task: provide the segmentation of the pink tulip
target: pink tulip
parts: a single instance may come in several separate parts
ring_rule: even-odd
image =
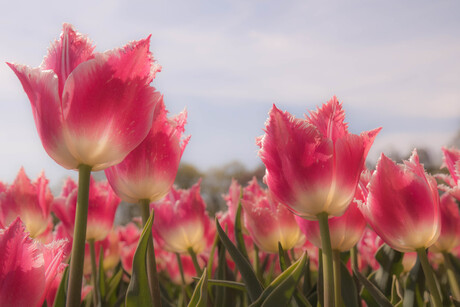
[[[356,203],[353,201],[343,215],[339,217],[333,217],[329,219],[329,226],[332,249],[342,252],[348,251],[355,246],[362,236],[362,235],[367,224],[362,214],[358,208]],[[318,221],[312,221],[306,220],[300,217],[296,216],[296,220],[301,230],[312,244],[319,248],[321,248],[320,230]]]
[[[442,148],[444,155],[443,166],[448,168],[450,175],[438,174],[435,177],[441,179],[447,183],[447,185],[440,185],[439,188],[443,191],[447,192],[460,201],[460,150],[455,148],[448,149]]]
[[[2,193],[0,189],[0,224],[8,225],[12,222],[19,216],[25,225],[26,229],[32,238],[42,238],[51,231],[53,225],[50,213],[50,208],[53,201],[53,196],[50,191],[48,185],[48,181],[42,171],[36,181],[32,183],[25,173],[24,168],[21,168],[13,184],[8,187],[4,186]]]
[[[126,155],[142,142],[151,127],[154,108],[160,96],[149,84],[160,69],[154,62],[153,57],[149,50],[150,37],[136,42],[132,42],[123,47],[100,53],[93,52],[94,47],[87,37],[75,31],[71,25],[64,23],[62,35],[51,46],[47,55],[39,67],[33,68],[24,65],[8,63],[19,79],[30,100],[37,130],[46,151],[58,164],[68,169],[77,169],[81,164],[91,166],[93,171],[101,170],[122,161]]]
[[[88,214],[86,238],[88,240],[92,239],[96,241],[105,239],[112,228],[116,210],[120,202],[120,200],[107,182],[97,182],[91,177],[90,181]],[[78,189],[76,184],[70,177],[66,182],[59,197],[54,200],[53,207],[53,211],[63,224],[68,234],[72,237],[74,226]]]
[[[278,253],[278,242],[280,242],[284,250],[288,250],[299,245],[303,244],[305,239],[295,221],[294,215],[289,211],[287,207],[273,199],[268,190],[261,189],[255,177],[244,190],[243,194],[242,205],[244,209],[244,218],[245,226],[257,246],[263,251],[270,253]]]
[[[64,258],[63,247],[68,243],[65,241],[55,241],[49,244],[44,245],[30,237],[26,231],[19,217],[18,217],[5,229],[0,230],[0,306],[42,306],[46,296],[57,273],[61,270],[63,265],[61,262]]]
[[[120,261],[120,251],[119,238],[119,234],[113,231],[107,235],[105,239],[95,242],[95,258],[98,266],[101,249],[103,254],[103,268],[105,272],[112,270]],[[90,250],[90,244],[86,242],[85,249],[85,258],[83,272],[84,275],[87,276],[91,275],[92,271],[91,257]]]
[[[430,252],[449,252],[451,251],[460,244],[460,215],[459,208],[455,200],[451,195],[446,193],[441,196],[440,201],[441,225],[441,230],[440,235],[438,239],[430,248]]]
[[[132,271],[132,267],[134,255],[135,251],[137,247],[137,244],[141,235],[141,232],[138,226],[137,227],[134,223],[130,223],[125,226],[121,226],[117,228],[119,239],[120,249],[120,256],[123,268],[129,273],[133,272]]]
[[[202,252],[211,245],[214,239],[215,230],[206,211],[206,205],[200,194],[200,181],[187,190],[172,189],[162,201],[153,204],[155,215],[153,226],[153,233],[159,244],[160,248],[170,252],[179,253],[187,253],[190,247],[197,255]]]
[[[393,248],[402,252],[410,252],[430,247],[438,239],[440,232],[440,220],[439,197],[435,179],[427,174],[420,162],[415,149],[409,161],[404,161],[404,165],[398,165],[382,154],[379,160],[375,171],[368,186],[369,192],[366,204],[362,204],[360,208],[366,220],[380,237]]]
[[[298,215],[309,220],[317,220],[317,216],[324,212],[331,216],[339,216],[343,214],[352,200],[368,152],[380,128],[357,135],[349,133],[347,125],[344,121],[345,114],[340,103],[334,96],[330,101],[325,104],[315,112],[311,112],[305,119],[298,119],[286,112],[282,112],[274,106],[271,110],[265,128],[265,135],[256,140],[260,148],[259,155],[266,167],[265,181],[269,188],[276,197]]]
[[[167,194],[174,182],[181,157],[190,137],[183,140],[181,138],[186,120],[186,111],[168,120],[166,111],[162,97],[155,110],[153,124],[148,135],[141,144],[134,149],[121,163],[106,169],[105,173],[110,184],[116,193],[125,201],[131,203],[136,203],[140,200],[145,199],[152,201],[158,201]]]
[[[381,266],[375,258],[375,255],[382,244],[384,243],[380,237],[373,230],[368,227],[366,227],[360,241],[359,241],[357,246],[358,248],[358,261],[359,269],[361,270],[368,266],[373,270],[376,270]]]

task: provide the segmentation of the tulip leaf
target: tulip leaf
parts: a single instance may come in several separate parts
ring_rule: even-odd
[[[421,294],[424,293],[425,282],[425,278],[422,269],[420,261],[417,256],[416,263],[410,271],[406,279],[405,284],[405,289],[403,299],[403,307],[422,306],[423,304],[423,298]]]
[[[98,282],[99,286],[99,292],[100,296],[99,301],[101,301],[101,299],[105,299],[106,293],[106,286],[105,275],[103,267],[103,257],[104,255],[103,248],[101,245],[100,249],[99,258],[99,269],[97,277]]]
[[[388,298],[391,294],[392,276],[394,275],[399,276],[403,270],[402,261],[403,257],[403,253],[396,251],[386,244],[383,244],[378,250],[375,256],[376,260],[380,263],[380,267],[373,276],[372,281]]]
[[[219,242],[218,247],[218,257],[217,278],[221,280],[227,279],[226,278],[227,265],[226,258],[226,250],[222,243],[223,242]],[[225,288],[218,287],[216,290],[215,305],[217,307],[223,306],[225,301],[226,301],[226,296],[227,292]]]
[[[153,214],[150,216],[146,223],[144,228],[133,258],[133,262],[131,279],[126,293],[125,302],[125,307],[148,306],[153,306],[152,298],[149,287],[146,264],[147,247],[152,235]]]
[[[344,305],[347,306],[359,306],[358,297],[358,291],[356,285],[356,284],[348,270],[343,262],[341,260],[341,270],[340,274],[341,280],[341,293]]]
[[[244,283],[233,281],[226,280],[212,279],[208,279],[207,281],[208,285],[215,286],[219,286],[233,289],[238,290],[244,292],[246,292],[246,286]],[[198,281],[201,280],[197,277],[193,277],[193,279]]]
[[[266,306],[286,306],[290,301],[294,293],[297,288],[297,284],[302,276],[304,271],[306,262],[308,257],[305,252],[301,258],[289,267],[270,283],[260,296],[254,303],[250,305],[251,307]]]
[[[353,272],[354,274],[372,297],[375,300],[378,305],[375,306],[386,307],[391,307],[393,306],[389,300],[386,297],[379,289],[379,288],[370,281],[363,275],[358,271],[354,269]],[[375,304],[369,304],[369,306],[373,306]]]
[[[244,282],[247,286],[249,296],[251,301],[255,301],[259,297],[263,290],[262,286],[256,276],[254,271],[252,267],[248,261],[235,246],[228,237],[220,225],[216,218],[216,225],[217,231],[222,242],[232,258],[239,270]]]
[[[242,224],[241,219],[242,207],[241,200],[242,196],[241,194],[243,193],[240,193],[240,199],[239,201],[235,219],[234,227],[235,237],[236,244],[238,249],[245,258],[249,261],[247,250],[245,245],[244,238],[242,232]]]
[[[196,285],[188,306],[191,307],[206,307],[207,303],[207,268],[205,268],[199,281]]]
[[[393,277],[391,293],[391,300],[390,298],[391,303],[395,306],[397,306],[402,302],[403,298],[403,290],[398,279],[394,274]]]
[[[288,253],[283,249],[281,242],[278,242],[279,261],[281,270],[282,271],[287,270],[285,269],[291,265],[291,264]]]
[[[108,302],[112,303],[116,302],[116,291],[122,279],[123,275],[123,269],[120,267],[116,273],[109,279],[108,283],[108,287],[106,297]]]
[[[53,307],[65,307],[66,301],[66,291],[68,282],[69,266],[67,266],[64,271],[58,288],[57,291],[53,305]],[[70,259],[69,262],[70,264]]]

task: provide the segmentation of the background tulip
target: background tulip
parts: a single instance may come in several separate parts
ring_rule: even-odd
[[[430,251],[435,252],[449,252],[451,251],[460,244],[460,214],[458,205],[455,200],[452,196],[446,193],[441,196],[440,201],[441,224],[441,228],[440,235],[437,241],[430,247]]]
[[[442,148],[444,156],[443,162],[443,166],[447,168],[451,175],[437,174],[436,177],[441,179],[447,183],[447,185],[440,185],[439,188],[443,191],[447,192],[460,201],[460,150],[455,148],[446,149],[448,148]]]

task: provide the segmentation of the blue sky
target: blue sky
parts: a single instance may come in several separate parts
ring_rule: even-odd
[[[238,159],[250,168],[260,163],[254,139],[261,134],[269,110],[274,102],[279,108],[300,116],[336,95],[344,104],[351,131],[355,133],[383,126],[368,159],[375,161],[382,151],[386,153],[396,150],[404,154],[416,147],[428,147],[440,160],[440,147],[448,144],[460,127],[460,2],[456,1],[167,1],[51,1],[9,2],[8,8],[0,11],[0,59],[35,66],[40,64],[51,41],[58,37],[63,22],[70,22],[81,32],[89,35],[96,45],[96,50],[103,51],[152,34],[151,50],[163,69],[153,84],[164,95],[167,108],[174,115],[186,107],[189,115],[186,133],[193,135],[182,159],[205,169]],[[30,177],[35,178],[43,168],[52,181],[76,173],[63,169],[47,156],[36,132],[29,102],[19,82],[6,65],[2,63],[0,70],[0,181],[11,182],[22,164]]]

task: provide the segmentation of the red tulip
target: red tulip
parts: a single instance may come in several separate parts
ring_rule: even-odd
[[[87,227],[86,238],[88,240],[93,239],[97,241],[105,239],[112,228],[116,210],[120,202],[120,200],[111,188],[107,182],[96,182],[91,176],[89,194],[89,201]],[[68,234],[73,237],[78,189],[76,184],[70,177],[66,182],[59,197],[54,200],[53,207],[53,211],[62,222]]]
[[[118,163],[145,138],[151,126],[154,108],[160,96],[149,84],[160,67],[154,64],[153,57],[149,50],[149,38],[130,43],[123,47],[101,53],[95,53],[91,41],[85,36],[75,31],[71,25],[64,23],[62,35],[51,46],[41,65],[36,68],[18,64],[8,63],[19,79],[30,100],[37,129],[46,152],[59,164],[68,169],[76,169],[82,164],[90,166],[94,172]]]
[[[244,211],[244,220],[246,228],[257,246],[263,251],[270,253],[278,253],[278,242],[282,244],[283,249],[288,250],[303,243],[305,239],[295,221],[294,215],[289,211],[287,207],[273,199],[268,191],[261,188],[258,184],[255,177],[250,184],[244,190],[242,204]]]
[[[455,200],[451,195],[446,193],[441,196],[440,201],[441,223],[441,230],[440,235],[437,241],[430,248],[430,252],[450,252],[456,247],[460,244],[460,214],[458,205]]]
[[[440,232],[440,219],[439,196],[435,179],[427,174],[420,162],[415,149],[409,161],[404,161],[404,165],[398,165],[382,154],[368,186],[369,192],[367,202],[359,207],[367,221],[382,240],[395,249],[402,252],[410,252],[431,246],[438,239]]]
[[[286,112],[281,112],[274,105],[269,114],[265,129],[266,134],[258,139],[257,143],[261,147],[259,154],[266,167],[265,181],[269,188],[276,197],[298,215],[311,220],[316,220],[318,215],[324,212],[331,216],[339,216],[343,214],[352,200],[368,152],[380,128],[357,135],[349,133],[347,125],[344,121],[345,114],[335,96],[330,101],[325,104],[315,112],[311,112],[305,119],[298,119]]]
[[[155,110],[153,124],[149,133],[142,143],[133,150],[121,163],[106,169],[105,173],[110,184],[116,193],[125,201],[131,203],[136,203],[140,200],[145,199],[152,201],[157,201],[164,197],[169,191],[174,182],[182,154],[188,142],[189,136],[184,141],[181,138],[186,120],[186,111],[170,119],[167,118],[167,113],[162,98]]]
[[[56,275],[64,264],[61,263],[64,257],[63,247],[68,243],[65,241],[55,241],[49,244],[44,245],[30,237],[26,231],[19,217],[18,217],[5,229],[0,230],[0,306],[34,306],[38,307],[42,305]]]
[[[9,186],[4,186],[3,193],[0,189],[0,224],[8,225],[12,222],[19,216],[25,225],[26,229],[34,239],[42,237],[51,231],[53,225],[50,213],[51,204],[53,201],[53,196],[50,191],[48,185],[49,180],[45,177],[44,172],[40,174],[36,181],[32,183],[26,174],[23,168],[21,168],[13,184]]]
[[[197,254],[202,252],[211,245],[214,239],[215,230],[206,211],[206,205],[200,194],[200,181],[188,190],[172,189],[162,201],[153,204],[155,215],[153,226],[153,232],[154,236],[158,241],[160,248],[170,252],[179,253],[187,253],[190,248]]]

